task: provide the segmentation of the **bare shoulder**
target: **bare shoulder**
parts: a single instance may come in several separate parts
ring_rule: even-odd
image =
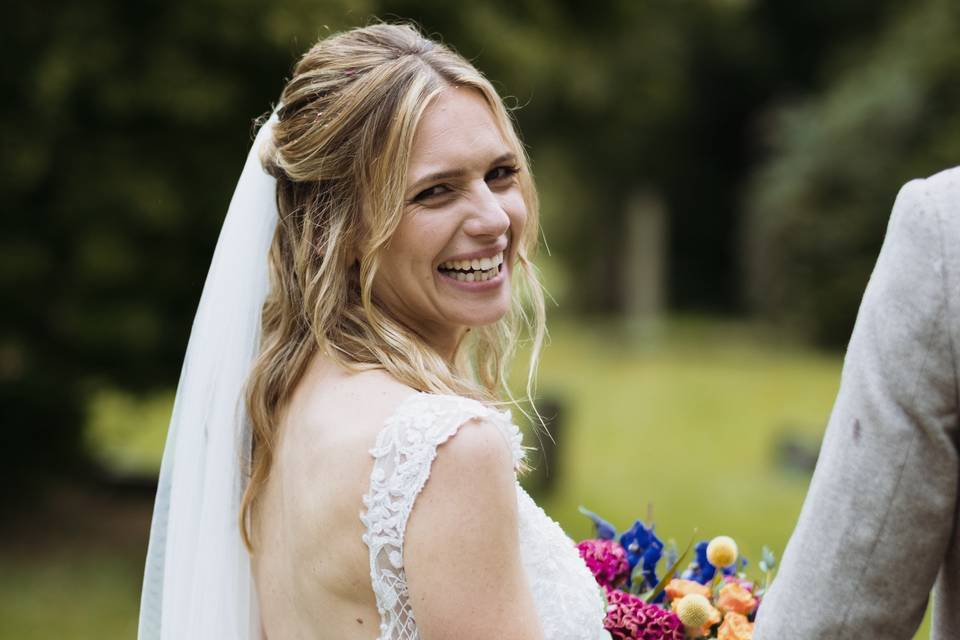
[[[330,626],[335,620],[355,629],[356,619],[376,620],[376,605],[370,586],[368,550],[363,541],[364,527],[359,517],[373,464],[370,449],[387,419],[414,390],[400,383],[382,371],[348,372],[316,358],[305,372],[283,412],[270,475],[256,509],[254,524],[261,551],[254,559],[257,578],[274,600],[275,611],[289,612],[291,593],[298,603],[311,602],[310,611],[338,613],[334,616],[318,617],[318,627],[340,637]]]
[[[314,362],[312,373],[315,381],[326,391],[326,395],[337,395],[355,399],[361,399],[365,402],[372,401],[384,401],[389,402],[394,399],[402,398],[412,393],[414,389],[398,381],[384,369],[376,368],[357,371],[348,370],[327,358],[317,358]]]
[[[512,481],[515,477],[513,457],[509,444],[503,436],[498,426],[488,419],[481,417],[467,419],[458,429],[454,436],[439,448],[431,473],[444,480],[473,480],[481,478],[491,479],[491,475],[499,479]]]
[[[294,496],[303,512],[317,511],[319,520],[352,522],[357,511],[373,465],[370,450],[387,420],[404,400],[416,391],[398,382],[385,372],[377,370],[350,372],[320,361],[311,364],[290,400],[281,424],[280,441],[276,451],[276,473],[286,478],[289,496]],[[332,512],[342,512],[340,519],[330,516]],[[327,487],[329,491],[317,491],[315,487]]]
[[[374,369],[354,372],[344,369],[330,360],[318,357],[312,362],[290,404],[290,422],[304,425],[316,436],[318,430],[338,439],[353,436],[362,441],[369,441],[371,433],[379,430],[384,422],[403,401],[416,391],[412,388],[398,381],[384,370]]]
[[[536,620],[528,615],[533,603],[520,558],[516,485],[511,450],[495,424],[482,417],[465,422],[448,441],[439,447],[427,482],[413,507],[405,534],[404,563],[413,611],[423,638],[484,638],[491,637],[533,639],[542,637]],[[477,616],[463,613],[483,610],[487,615]]]
[[[455,541],[460,534],[489,538],[497,538],[516,530],[516,493],[512,454],[506,441],[499,432],[497,426],[487,419],[473,418],[462,424],[454,435],[438,448],[428,479],[414,505],[407,531],[409,541],[430,549],[437,543],[458,545]]]

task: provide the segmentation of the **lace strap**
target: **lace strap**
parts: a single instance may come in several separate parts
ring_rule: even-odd
[[[419,638],[409,604],[403,561],[403,540],[406,524],[415,501],[427,481],[438,447],[452,437],[462,425],[476,418],[486,419],[495,424],[507,440],[513,454],[515,467],[519,466],[524,456],[521,434],[511,420],[509,411],[499,412],[477,401],[459,396],[417,393],[403,401],[379,433],[374,447],[370,451],[374,461],[369,490],[362,500],[367,509],[360,517],[366,528],[363,538],[369,549],[371,579],[381,618],[380,640],[403,640]]]

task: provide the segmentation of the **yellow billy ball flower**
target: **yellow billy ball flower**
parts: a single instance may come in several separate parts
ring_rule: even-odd
[[[677,615],[685,627],[697,629],[702,627],[709,622],[712,607],[708,599],[702,595],[698,594],[687,594],[677,603],[676,610]]]
[[[709,542],[706,553],[708,561],[715,567],[720,568],[728,567],[732,565],[736,562],[738,555],[738,549],[735,541],[730,536],[719,536],[714,538]]]

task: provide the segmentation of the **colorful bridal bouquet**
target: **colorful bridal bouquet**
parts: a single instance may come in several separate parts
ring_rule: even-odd
[[[577,544],[582,559],[607,594],[608,606],[605,626],[615,640],[682,640],[700,638],[723,640],[752,640],[753,621],[776,564],[773,554],[766,546],[758,566],[763,575],[761,582],[750,580],[745,572],[747,561],[740,556],[735,541],[726,535],[695,543],[692,539],[681,555],[673,542],[666,546],[650,526],[639,520],[619,535],[613,525],[581,506],[580,511],[592,519],[596,527],[596,537]],[[663,575],[658,578],[658,569],[663,564]],[[681,571],[692,551],[694,556]]]

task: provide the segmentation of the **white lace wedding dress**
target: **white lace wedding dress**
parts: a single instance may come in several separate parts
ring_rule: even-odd
[[[369,491],[363,500],[367,510],[360,516],[367,530],[363,538],[369,549],[371,578],[381,619],[379,640],[418,640],[419,636],[409,602],[403,560],[403,541],[407,520],[416,499],[427,479],[439,446],[454,435],[460,426],[474,418],[482,417],[496,424],[511,445],[516,464],[524,457],[521,434],[511,420],[509,411],[499,412],[471,399],[450,395],[418,393],[404,400],[385,424],[371,452],[375,460]],[[545,514],[518,483],[517,492],[521,557],[531,587],[536,609],[546,640],[609,640],[610,636],[603,626],[607,602],[602,591],[581,559],[573,542],[554,521]]]

